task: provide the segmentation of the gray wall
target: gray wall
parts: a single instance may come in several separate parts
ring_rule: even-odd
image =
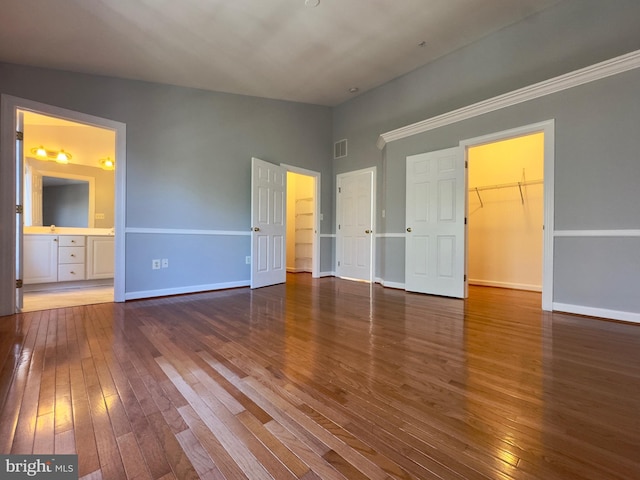
[[[405,157],[409,155],[455,146],[462,140],[551,119],[556,119],[555,148],[555,230],[640,229],[640,196],[637,184],[640,179],[640,137],[636,134],[640,119],[640,71],[630,72],[389,144],[380,152],[375,145],[379,134],[554,77],[640,48],[636,18],[640,18],[640,2],[624,0],[567,0],[549,10],[496,33],[335,108],[333,114],[333,140],[348,138],[348,157],[334,160],[334,174],[374,166],[378,166],[378,233],[402,233],[405,227]],[[640,239],[586,239],[556,238],[553,298],[555,302],[631,312],[640,312],[640,298],[637,294],[638,262],[627,258],[640,248]],[[385,238],[378,241],[376,275],[388,283],[404,283],[404,239]]]
[[[127,127],[126,202],[126,227],[131,228],[153,228],[240,231],[250,231],[250,168],[252,155],[274,163],[285,163],[320,172],[322,176],[321,208],[324,215],[321,232],[329,234],[332,222],[331,110],[326,107],[197,90],[164,85],[5,64],[0,64],[0,92],[125,123]],[[250,274],[244,258],[252,253],[244,237],[235,237],[236,242],[226,242],[216,238],[193,238],[181,235],[128,234],[126,238],[126,293],[243,281],[248,281]],[[170,258],[170,269],[161,272],[151,270],[151,258]],[[321,259],[321,271],[332,271],[332,258],[324,254]]]

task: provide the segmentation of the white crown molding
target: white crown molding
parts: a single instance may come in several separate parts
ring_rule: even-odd
[[[381,134],[376,143],[379,149],[383,149],[387,143],[405,138],[501,109],[565,90],[638,68],[640,64],[640,49],[627,54],[547,80],[455,110]]]

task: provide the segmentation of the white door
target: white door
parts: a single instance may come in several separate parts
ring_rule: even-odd
[[[374,222],[373,210],[375,178],[375,168],[337,175],[337,268],[336,272],[339,277],[351,279],[369,281],[373,281],[373,262],[372,257],[374,236],[373,232]]]
[[[257,288],[286,282],[286,170],[281,167],[252,157],[252,197],[251,206],[252,228],[252,243],[251,288]]]
[[[463,149],[457,147],[449,149],[410,156],[406,159],[406,224],[405,289],[409,291],[461,298],[465,296],[465,204],[466,200],[465,173]]]
[[[24,259],[23,248],[23,227],[24,223],[23,219],[24,211],[24,167],[23,146],[24,142],[21,138],[16,140],[16,147],[15,151],[16,155],[15,161],[16,165],[16,205],[23,205],[23,213],[16,213],[16,255],[15,259],[16,263],[16,279],[24,279],[23,266]],[[16,311],[21,311],[23,307],[23,290],[21,286],[17,285],[15,297],[16,305]],[[24,114],[20,111],[16,111],[16,132],[24,132]]]

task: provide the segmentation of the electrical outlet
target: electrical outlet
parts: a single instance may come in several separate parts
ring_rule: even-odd
[[[323,213],[320,213],[320,221],[323,221]]]
[[[162,268],[168,268],[169,266],[169,260],[167,258],[163,258],[165,259],[162,259],[161,264]]]
[[[160,269],[161,267],[161,260],[159,259],[153,259],[152,262],[152,269],[155,270]]]
[[[105,218],[105,214],[103,213],[96,213],[95,215],[95,219],[98,220],[104,220]]]
[[[251,256],[246,256],[245,259],[245,264],[251,264]]]

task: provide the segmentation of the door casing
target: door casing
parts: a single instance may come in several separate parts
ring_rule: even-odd
[[[119,303],[125,301],[125,241],[126,161],[126,124],[119,122],[38,102],[9,95],[1,94],[0,103],[0,223],[11,226],[0,233],[0,307],[0,315],[9,315],[16,312],[16,279],[17,249],[18,235],[15,208],[17,191],[16,133],[17,126],[16,121],[18,110],[30,111],[69,120],[115,131],[116,136],[115,205],[115,255],[114,300]]]

